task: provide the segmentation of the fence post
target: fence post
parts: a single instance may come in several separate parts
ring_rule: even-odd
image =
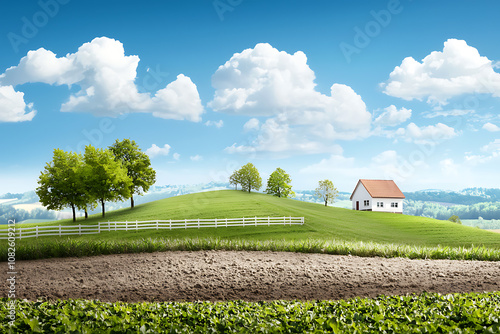
[[[81,235],[81,224],[79,224],[79,235]]]
[[[268,215],[268,226],[270,226],[270,217]]]
[[[102,223],[98,222],[98,234],[102,233],[101,232],[101,224]]]
[[[245,227],[245,217],[243,217],[243,227]]]
[[[157,219],[156,224],[156,230],[158,230],[159,223]]]
[[[225,222],[225,226],[227,229],[228,225],[228,220],[226,217]]]
[[[172,228],[171,223],[171,219],[169,219],[169,227],[170,231]]]
[[[257,216],[255,216],[255,226],[257,226]]]
[[[59,236],[63,235],[62,234],[62,228],[60,224],[59,226]]]
[[[19,239],[22,239],[22,228],[19,228]]]
[[[136,219],[136,233],[138,230],[138,222]]]
[[[38,224],[36,227],[36,238],[38,238]]]
[[[286,217],[285,216],[283,217],[284,221],[284,226],[286,226]]]
[[[215,218],[215,228],[217,228],[217,218]]]
[[[185,219],[185,229],[187,229],[187,219]]]
[[[200,228],[200,219],[198,217],[198,228]]]

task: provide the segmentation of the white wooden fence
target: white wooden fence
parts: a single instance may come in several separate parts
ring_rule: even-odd
[[[17,239],[34,237],[49,236],[83,235],[88,234],[98,234],[102,232],[123,231],[155,230],[166,229],[170,230],[175,229],[202,228],[209,227],[235,227],[283,225],[304,225],[304,217],[256,217],[244,218],[205,219],[163,220],[137,221],[113,222],[100,222],[96,225],[81,225],[83,224],[65,226],[61,225],[50,226],[20,227],[15,227],[15,234]],[[9,229],[2,229],[0,232],[0,239],[8,239],[9,233]]]

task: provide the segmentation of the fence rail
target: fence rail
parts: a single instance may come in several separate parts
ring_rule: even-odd
[[[201,228],[210,227],[214,228],[225,227],[235,227],[284,225],[282,226],[300,225],[304,225],[304,217],[245,217],[241,218],[205,219],[159,220],[137,221],[113,222],[100,222],[96,225],[81,225],[83,224],[64,226],[65,225],[27,227],[23,228],[15,227],[15,238],[18,239],[34,237],[49,236],[84,235],[87,234],[98,234],[102,232],[125,231],[154,230],[166,229],[170,230],[175,229]],[[0,239],[9,239],[9,229],[12,234],[12,228],[0,230]]]

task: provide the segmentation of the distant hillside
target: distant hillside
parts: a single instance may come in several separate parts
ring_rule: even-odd
[[[453,191],[439,190],[425,190],[413,192],[405,192],[404,194],[407,200],[430,202],[449,203],[456,204],[469,205],[486,202],[500,202],[500,189],[494,188],[467,188],[457,192]]]

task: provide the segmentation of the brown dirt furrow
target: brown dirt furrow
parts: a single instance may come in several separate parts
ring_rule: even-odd
[[[170,252],[114,255],[80,258],[49,259],[17,262],[16,297],[32,300],[39,298],[56,299],[79,298],[106,301],[185,301],[208,300],[213,301],[241,299],[251,301],[285,299],[315,300],[320,299],[342,299],[354,297],[374,297],[381,294],[388,295],[428,292],[446,293],[496,291],[500,290],[500,262],[490,262],[441,260],[413,260],[398,258],[366,258],[350,256],[272,252],[201,251],[197,252]],[[0,286],[0,296],[7,297],[7,283]]]

